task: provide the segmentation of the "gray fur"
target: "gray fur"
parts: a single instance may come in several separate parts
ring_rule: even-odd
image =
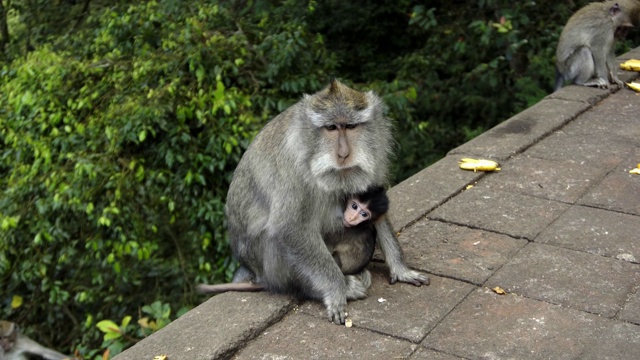
[[[71,357],[60,353],[52,349],[45,347],[21,333],[18,327],[15,323],[3,320],[0,320],[0,359],[5,360],[26,360],[35,357],[47,360],[57,360],[70,359]]]
[[[556,51],[556,83],[554,88],[555,92],[560,89],[566,81],[579,85],[609,88],[610,82],[617,84],[620,88],[623,84],[617,76],[617,68],[614,50],[615,33],[617,29],[625,27],[632,26],[628,12],[615,1],[607,1],[603,3],[590,3],[576,12],[568,21],[561,34]]]
[[[271,291],[288,293],[323,301],[331,320],[337,323],[344,323],[346,300],[364,298],[370,282],[370,274],[365,270],[356,275],[344,275],[334,260],[325,243],[325,237],[341,230],[343,225],[336,217],[336,211],[342,208],[342,200],[349,195],[365,191],[369,185],[386,183],[392,136],[390,121],[384,116],[385,108],[380,98],[372,92],[360,93],[334,80],[326,89],[312,95],[305,95],[302,100],[271,120],[256,137],[245,153],[236,170],[229,190],[225,209],[233,254],[243,267],[233,281],[251,278]],[[378,239],[392,274],[392,281],[399,280],[419,284],[428,282],[427,277],[406,268],[397,240],[390,227],[378,228]],[[345,140],[348,144],[348,156],[341,159],[338,150]],[[337,138],[326,126],[339,125],[343,136]],[[346,124],[357,125],[354,129],[349,129]]]

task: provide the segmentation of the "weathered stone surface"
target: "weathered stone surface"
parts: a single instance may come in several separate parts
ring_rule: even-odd
[[[422,286],[418,287],[404,283],[389,284],[389,275],[386,267],[375,263],[371,268],[374,281],[366,299],[348,302],[347,309],[348,317],[352,319],[354,326],[370,329],[380,333],[409,340],[416,343],[422,340],[427,333],[468,294],[476,287],[469,284],[449,279],[434,276],[430,276],[431,282],[430,286]],[[326,320],[326,313],[324,307],[319,302],[307,302],[301,306],[301,311],[315,316],[322,320]]]
[[[421,347],[408,359],[413,360],[465,360],[459,357],[442,352],[432,350]]]
[[[598,340],[592,342],[588,349],[584,352],[580,358],[586,360],[620,360],[622,359],[635,360],[640,352],[640,326],[616,322],[608,322],[606,327],[600,335]]]
[[[606,320],[594,315],[514,295],[498,295],[487,289],[479,289],[474,292],[450,314],[445,319],[436,329],[429,334],[423,342],[424,346],[469,359],[579,359],[590,344],[595,342],[607,325]]]
[[[625,305],[622,311],[619,316],[621,320],[628,321],[640,325],[640,289],[636,289],[635,293],[631,295],[628,301]]]
[[[527,150],[525,154],[531,157],[554,160],[588,166],[593,166],[609,170],[615,168],[622,161],[626,158],[635,146],[635,141],[605,132],[600,131],[596,131],[590,134],[586,133],[578,132],[572,124],[556,132],[538,143],[531,148]]]
[[[640,160],[640,152],[638,154],[630,157],[619,165],[614,171],[607,175],[601,183],[591,189],[578,203],[632,214],[640,215],[640,203],[638,195],[640,192],[640,176],[628,173],[631,169],[635,168]]]
[[[638,93],[628,89],[624,89],[615,93],[580,116],[574,121],[567,125],[566,130],[578,134],[586,134],[594,136],[594,141],[598,141],[598,134],[607,134],[618,135],[620,139],[628,139],[634,141],[635,146],[639,145],[638,138],[640,135],[640,130],[637,125],[640,108],[640,101]],[[609,147],[610,143],[600,143],[599,145],[604,148]]]
[[[270,325],[283,317],[292,306],[291,300],[287,297],[262,293],[233,293],[229,292],[215,296],[190,311],[168,325],[114,358],[118,360],[128,360],[150,359],[154,356],[164,354],[171,360],[186,359],[215,359],[224,358],[229,356],[243,346],[246,341],[254,337]]]
[[[568,85],[555,92],[547,96],[545,99],[556,99],[572,101],[579,101],[593,105],[610,95],[610,91],[594,87],[590,87],[573,85]]]
[[[573,206],[534,240],[538,242],[591,253],[614,258],[628,254],[640,262],[640,244],[638,240],[640,225],[640,216],[630,215],[605,210],[579,206]]]
[[[394,229],[399,230],[422,217],[427,213],[463,189],[466,185],[479,179],[484,174],[477,172],[466,171],[459,169],[458,164],[459,156],[448,156],[416,174],[389,190],[388,194],[390,201],[389,217]]]
[[[399,240],[402,245],[408,263],[413,267],[444,276],[464,280],[479,285],[483,284],[489,277],[520,249],[527,244],[526,240],[513,238],[508,236],[431,220],[421,220],[401,233]]]
[[[601,180],[607,171],[606,167],[581,165],[564,161],[549,160],[519,155],[503,164],[501,171],[478,182],[478,186],[489,188],[495,190],[506,191],[563,202],[574,203],[592,186]]]
[[[589,108],[589,103],[556,99],[543,99],[543,100],[470,141],[450,151],[449,155],[463,154],[473,156],[487,157],[494,160],[504,160],[521,152],[545,136],[556,130]]]
[[[609,317],[613,317],[622,307],[635,286],[640,283],[640,266],[628,262],[546,245],[530,243],[492,276],[487,282],[487,287],[492,288],[498,286],[512,293]]]
[[[326,320],[300,313],[295,313],[288,316],[277,324],[264,331],[260,337],[251,342],[241,351],[235,355],[234,359],[377,359],[397,359],[408,358],[418,346],[410,342],[372,332],[355,325],[351,328],[333,324]]]
[[[548,225],[567,209],[569,205],[524,195],[495,191],[477,186],[464,192],[427,215],[430,218],[497,232],[519,238],[534,239],[542,229]]]

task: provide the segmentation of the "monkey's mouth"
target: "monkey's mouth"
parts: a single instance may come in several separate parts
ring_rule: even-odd
[[[349,224],[343,217],[343,220],[342,221],[344,226],[348,228],[349,228],[353,225]]]

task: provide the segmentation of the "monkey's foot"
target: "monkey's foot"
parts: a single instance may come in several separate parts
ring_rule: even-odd
[[[397,272],[392,272],[390,275],[390,283],[393,284],[397,282],[397,281],[409,283],[415,285],[415,286],[428,285],[430,284],[430,279],[425,275],[419,272],[406,268],[401,271]]]
[[[594,87],[596,87],[604,89],[608,89],[609,85],[608,81],[602,78],[595,78],[582,84],[577,84],[580,85]]]
[[[366,298],[366,291],[371,284],[371,276],[368,270],[363,270],[360,274],[356,275],[346,275],[345,278],[347,286],[347,300],[354,300]]]

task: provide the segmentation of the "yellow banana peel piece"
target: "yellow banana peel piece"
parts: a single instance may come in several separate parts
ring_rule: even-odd
[[[628,172],[631,174],[635,174],[640,175],[640,163],[639,163],[636,168],[633,169]]]
[[[640,83],[634,82],[630,82],[632,83],[626,83],[628,87],[632,89],[633,90],[640,92]]]
[[[632,60],[628,60],[621,64],[620,65],[621,68],[628,71],[640,71],[640,60],[634,59],[630,59]]]
[[[494,161],[482,159],[463,158],[459,162],[459,168],[466,170],[473,170],[474,172],[479,171],[499,171],[500,169],[498,163]]]

